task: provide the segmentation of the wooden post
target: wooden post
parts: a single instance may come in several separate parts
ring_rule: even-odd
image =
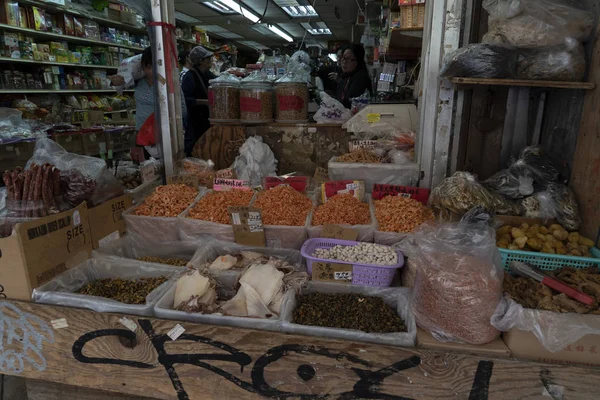
[[[580,127],[571,175],[570,185],[578,199],[582,221],[580,232],[586,236],[598,241],[600,240],[600,91],[598,87],[600,83],[600,28],[596,34],[588,81],[596,85],[596,90],[586,91]]]

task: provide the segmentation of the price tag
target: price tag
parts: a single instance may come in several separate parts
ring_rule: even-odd
[[[331,282],[348,284],[352,282],[352,270],[353,268],[351,264],[330,263],[320,262],[312,264],[312,279],[315,281]]]
[[[349,142],[349,149],[351,152],[360,149],[372,149],[376,148],[377,142],[378,141],[372,140],[356,140],[358,141],[353,141]]]
[[[411,198],[420,202],[426,205],[428,201],[430,191],[428,189],[416,187],[382,184],[374,184],[373,187],[372,196],[373,200],[379,200],[386,196],[401,196],[407,198]]]
[[[327,169],[321,167],[317,167],[315,171],[314,177],[317,182],[325,182],[329,181],[329,178]]]
[[[337,271],[335,272],[334,273],[334,280],[338,281],[350,282],[348,283],[352,282],[352,272],[350,271]]]
[[[133,321],[130,319],[125,317],[121,317],[119,320],[120,323],[128,329],[133,332],[136,332],[137,328],[137,324]]]
[[[65,318],[61,318],[59,319],[51,320],[51,324],[54,329],[61,329],[66,328],[69,326]]]
[[[262,217],[261,210],[253,207],[243,207],[238,206],[234,207],[228,207],[228,211],[230,215],[235,241],[236,243],[244,245],[262,247],[266,247],[266,242]]]
[[[140,168],[140,173],[142,178],[142,182],[144,183],[153,181],[157,179],[156,170],[154,164],[150,163],[148,163]]]
[[[367,114],[367,122],[370,123],[375,123],[379,122],[381,118],[381,114],[375,113],[370,113],[372,114]]]
[[[321,184],[321,200],[323,204],[330,198],[334,196],[339,193],[347,193],[351,194],[358,199],[362,201],[364,197],[365,191],[364,181],[356,180],[357,181],[346,180],[342,181],[336,181],[326,182]]]
[[[167,179],[167,183],[170,184],[183,184],[194,188],[198,188],[199,186],[199,180],[197,175],[191,174],[183,174],[185,175],[180,175],[172,176]]]
[[[176,340],[185,332],[185,329],[179,324],[178,324],[170,330],[167,334],[171,340],[175,341]]]
[[[216,191],[242,190],[251,190],[251,189],[247,181],[235,179],[215,178],[213,185],[213,190]]]

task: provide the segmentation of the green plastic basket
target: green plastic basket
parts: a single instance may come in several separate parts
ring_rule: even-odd
[[[512,261],[518,261],[523,262],[543,270],[554,270],[565,267],[584,268],[592,266],[600,267],[600,249],[594,247],[590,249],[591,257],[582,257],[561,255],[515,250],[510,250],[499,248],[502,259],[504,269],[509,271],[509,266]]]

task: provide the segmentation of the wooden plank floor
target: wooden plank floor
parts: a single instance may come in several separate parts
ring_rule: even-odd
[[[600,369],[538,364],[504,359],[483,358],[453,353],[434,352],[224,327],[208,326],[181,322],[186,332],[174,342],[166,335],[177,323],[172,321],[128,316],[138,325],[134,334],[119,322],[121,315],[11,301],[0,301],[0,373],[72,386],[74,390],[88,389],[122,394],[107,397],[116,399],[142,396],[159,399],[238,399],[242,398],[303,399],[467,399],[471,400],[520,399],[597,399],[600,391]],[[64,317],[68,327],[54,330],[50,322]],[[64,399],[79,398],[79,395],[63,395]]]

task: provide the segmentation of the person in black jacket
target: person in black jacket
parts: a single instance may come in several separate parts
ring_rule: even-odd
[[[184,142],[186,155],[191,156],[192,151],[196,143],[205,132],[210,128],[208,100],[208,93],[209,81],[217,77],[210,70],[212,63],[213,53],[201,46],[197,46],[190,51],[189,57],[192,67],[188,72],[183,75],[183,79],[181,84],[187,107],[187,119],[183,122],[186,129]]]
[[[336,98],[347,108],[351,108],[351,98],[361,96],[367,89],[372,96],[372,86],[370,77],[366,67],[365,56],[365,52],[363,46],[358,44],[350,44],[344,47],[341,60],[342,75],[337,87]]]

